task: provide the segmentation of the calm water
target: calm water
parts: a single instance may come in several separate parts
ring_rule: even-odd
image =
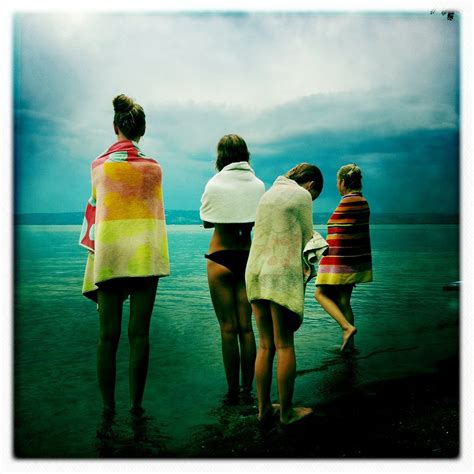
[[[81,226],[16,226],[15,341],[15,438],[17,455],[26,457],[75,458],[109,456],[187,456],[205,448],[207,433],[220,429],[231,430],[240,423],[255,423],[255,402],[237,407],[226,407],[223,398],[226,386],[220,351],[220,334],[208,292],[204,258],[211,232],[198,226],[168,226],[172,276],[160,280],[151,329],[151,347],[150,366],[144,402],[148,417],[139,424],[133,423],[128,414],[128,381],[127,302],[124,313],[122,338],[117,358],[117,418],[113,428],[115,435],[112,440],[97,440],[96,430],[100,421],[100,396],[96,381],[96,350],[98,319],[95,305],[80,294],[86,252],[77,245]],[[358,286],[353,293],[353,307],[359,331],[356,342],[359,352],[349,358],[341,356],[337,350],[341,337],[339,328],[313,299],[314,283],[309,284],[306,294],[305,321],[295,337],[298,369],[294,401],[311,407],[367,382],[432,371],[437,361],[458,353],[459,292],[442,290],[443,284],[459,279],[458,226],[401,226],[381,225],[372,227],[374,283]],[[278,399],[274,382],[273,399]],[[316,227],[324,236],[325,228]]]

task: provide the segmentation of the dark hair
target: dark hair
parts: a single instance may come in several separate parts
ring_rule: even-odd
[[[337,180],[342,181],[346,189],[352,191],[360,191],[362,188],[362,174],[360,168],[355,164],[350,164],[342,166],[338,171],[337,174]]]
[[[245,140],[239,136],[234,134],[228,134],[221,138],[217,145],[217,156],[215,166],[217,171],[221,171],[226,166],[234,162],[249,161],[250,155]]]
[[[146,126],[145,115],[143,108],[132,99],[123,94],[120,94],[113,99],[114,113],[114,123],[127,138],[132,140],[137,139],[144,135]]]
[[[286,173],[286,177],[295,181],[299,184],[303,184],[307,182],[313,181],[311,188],[317,191],[318,195],[320,194],[323,188],[323,184],[324,182],[322,174],[320,170],[317,166],[307,163],[300,163]]]

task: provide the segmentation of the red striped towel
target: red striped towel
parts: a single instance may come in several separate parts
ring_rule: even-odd
[[[372,261],[369,228],[370,209],[366,200],[361,193],[354,192],[344,196],[328,222],[328,232],[327,241],[329,245],[329,253],[323,257],[319,263],[316,285],[337,285],[363,283],[372,281]]]

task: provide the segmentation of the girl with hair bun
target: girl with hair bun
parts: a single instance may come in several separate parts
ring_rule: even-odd
[[[89,250],[86,266],[82,293],[97,303],[100,325],[97,358],[98,381],[103,401],[104,414],[114,415],[115,406],[116,353],[120,337],[123,301],[130,295],[130,316],[128,328],[128,335],[130,346],[129,373],[130,407],[132,414],[139,415],[143,412],[142,401],[147,374],[149,355],[149,327],[159,278],[169,275],[169,262],[166,230],[162,194],[162,171],[158,162],[144,154],[138,147],[139,140],[144,135],[146,126],[144,109],[130,98],[122,94],[113,99],[114,114],[113,128],[118,140],[92,163],[92,195],[88,201],[79,243]]]
[[[368,282],[372,282],[372,262],[369,227],[370,210],[367,202],[362,193],[362,174],[360,168],[355,164],[348,164],[340,168],[337,173],[337,188],[342,198],[336,209],[328,221],[328,232],[327,241],[329,245],[329,253],[320,260],[318,270],[315,297],[327,313],[337,321],[343,331],[343,339],[341,351],[348,347],[354,348],[354,336],[357,331],[354,325],[354,316],[350,301],[355,284]]]

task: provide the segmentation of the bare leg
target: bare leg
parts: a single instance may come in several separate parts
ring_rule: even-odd
[[[270,301],[270,307],[273,325],[274,338],[277,355],[277,376],[280,405],[280,421],[284,424],[290,424],[312,413],[312,409],[304,407],[293,407],[292,402],[296,370],[296,357],[294,347],[294,326],[291,322],[291,318],[299,317],[282,306]]]
[[[272,417],[273,411],[270,395],[271,391],[273,362],[275,354],[275,349],[273,333],[273,325],[269,302],[265,300],[252,301],[252,309],[255,317],[259,335],[259,345],[256,358],[255,371],[258,402],[258,418],[261,422]]]
[[[235,292],[235,299],[236,307],[235,311],[238,319],[239,329],[240,355],[241,372],[243,389],[246,391],[251,391],[255,371],[256,349],[255,337],[252,326],[252,308],[247,297],[245,285],[245,281],[243,278],[236,281]]]
[[[224,366],[230,395],[231,394],[237,394],[239,390],[239,381],[240,359],[238,340],[238,323],[235,311],[234,280],[233,274],[223,266],[208,259],[207,264],[208,281],[211,297],[216,315],[218,319],[221,331],[222,351]]]
[[[143,411],[142,406],[143,395],[147,376],[149,357],[149,332],[150,322],[157,290],[158,280],[158,276],[144,280],[144,285],[134,287],[130,295],[130,316],[128,332],[130,347],[129,372],[129,387],[131,408],[132,412],[139,413]]]
[[[315,297],[316,299],[327,313],[338,323],[343,331],[343,342],[341,348],[342,352],[349,341],[355,334],[357,330],[346,318],[336,302],[339,300],[339,288],[335,287],[330,289],[326,287],[330,285],[321,285],[316,287]]]
[[[121,290],[107,289],[98,289],[98,299],[100,326],[99,337],[97,352],[97,370],[99,386],[103,401],[104,410],[112,412],[115,410],[115,400],[114,396],[115,392],[116,372],[116,354],[121,333],[122,307],[123,300]]]
[[[338,299],[337,304],[340,309],[349,323],[354,326],[354,316],[350,302],[351,297],[353,288],[353,285],[341,285],[340,290],[338,293]],[[355,339],[354,335],[347,341],[346,348],[355,349]]]

